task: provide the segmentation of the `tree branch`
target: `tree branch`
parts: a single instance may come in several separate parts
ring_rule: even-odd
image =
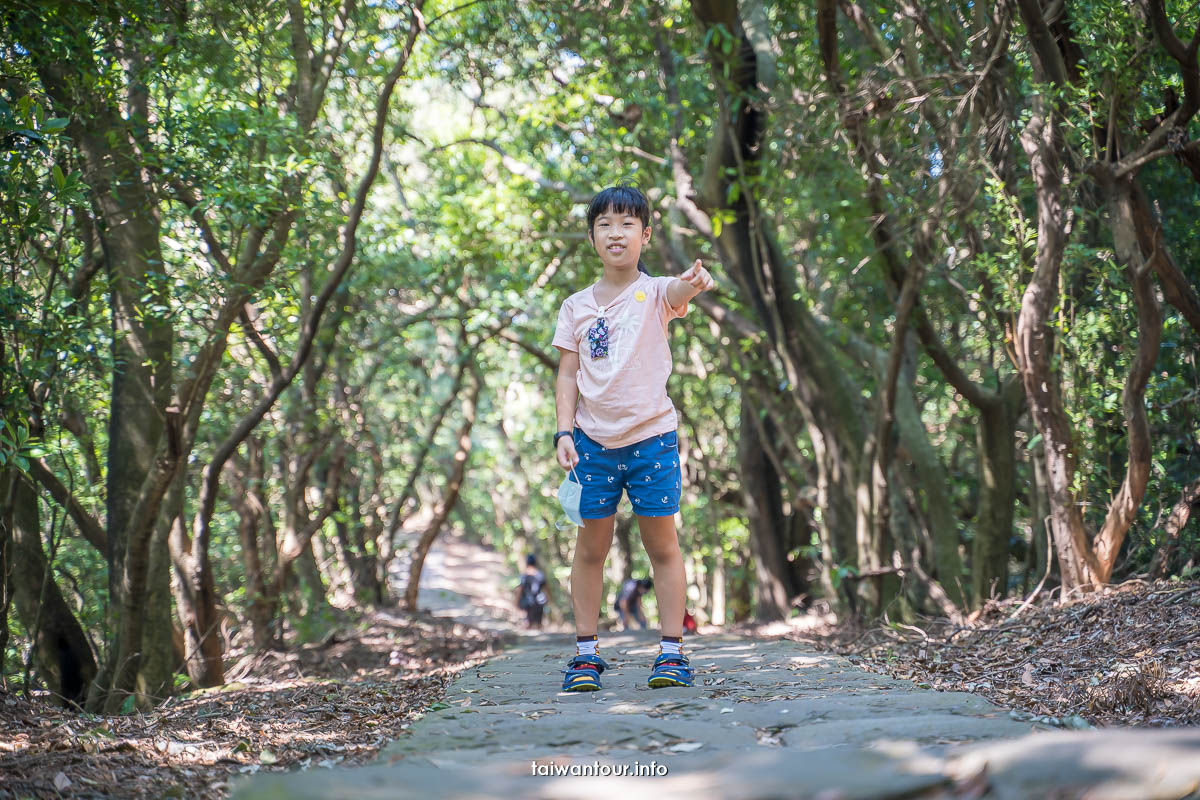
[[[106,531],[100,521],[90,514],[45,463],[43,459],[31,459],[29,472],[67,512],[78,527],[83,537],[103,555],[107,556],[108,546]]]
[[[273,380],[271,385],[250,413],[245,416],[217,449],[205,471],[192,531],[198,546],[206,539],[214,510],[219,478],[225,462],[256,426],[278,397],[301,370],[311,354],[313,343],[327,305],[353,263],[357,245],[356,233],[362,217],[368,195],[379,170],[391,97],[412,53],[416,38],[424,28],[416,15],[423,2],[416,2],[407,38],[394,66],[386,77],[377,100],[372,140],[372,155],[366,172],[360,180],[353,205],[343,233],[343,247],[338,259],[332,266],[331,273],[301,327],[297,351],[287,369]],[[293,2],[295,12],[299,10],[298,2]]]

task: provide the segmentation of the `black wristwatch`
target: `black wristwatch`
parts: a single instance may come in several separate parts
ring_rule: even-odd
[[[556,449],[558,442],[561,437],[572,436],[572,431],[559,431],[554,434],[554,445]]]

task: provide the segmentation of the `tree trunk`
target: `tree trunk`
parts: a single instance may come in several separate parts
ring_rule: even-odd
[[[1023,390],[1019,378],[1012,376],[1005,383],[997,397],[998,402],[981,407],[976,429],[980,480],[979,501],[972,555],[972,605],[977,608],[992,597],[1004,598],[1007,594],[1008,572],[1015,494],[1015,437]]]
[[[12,535],[13,521],[13,495],[16,473],[11,470],[2,470],[0,474],[0,682],[8,673],[5,668],[7,649],[10,637],[9,616],[12,607],[13,539]],[[0,361],[4,354],[4,346],[0,341]]]
[[[741,419],[738,464],[742,479],[742,489],[750,532],[750,549],[755,569],[755,617],[761,621],[786,620],[789,615],[793,590],[783,540],[788,528],[782,507],[782,496],[779,476],[773,464],[764,452],[757,425],[752,415],[759,413],[744,394],[741,403]],[[767,437],[775,433],[767,420]]]
[[[866,437],[862,425],[861,394],[830,347],[797,290],[796,270],[788,265],[766,224],[752,186],[761,166],[767,122],[766,100],[775,83],[775,59],[761,3],[746,3],[741,19],[735,0],[694,0],[691,8],[709,36],[708,57],[720,98],[717,128],[710,139],[700,187],[693,189],[676,127],[673,131],[669,149],[676,169],[676,190],[681,204],[699,230],[710,230],[711,221],[691,210],[692,202],[711,211],[728,206],[735,218],[715,236],[723,265],[745,294],[767,333],[767,343],[781,364],[791,398],[804,419],[818,461],[818,491],[825,588],[830,601],[838,605],[831,571],[837,566],[855,563],[860,556],[854,538],[858,460]],[[674,106],[678,97],[672,82],[673,64],[669,53],[663,56],[668,92]],[[737,199],[727,203],[735,186]],[[726,49],[726,38],[733,37],[732,47]]]
[[[617,566],[619,579],[622,584],[626,581],[633,578],[634,566],[633,557],[632,534],[635,520],[633,515],[623,514],[618,516],[615,523],[614,536],[619,556],[619,562]]]
[[[712,573],[711,588],[709,595],[709,621],[714,625],[724,625],[727,617],[726,608],[726,586],[725,555],[723,549],[718,546],[714,552],[714,568]]]
[[[56,697],[70,703],[80,704],[86,699],[97,672],[97,665],[86,636],[53,578],[42,543],[37,492],[22,475],[9,472],[9,480],[13,480],[11,514],[12,523],[10,551],[12,572],[9,578],[18,617],[33,642],[33,657],[38,676]]]
[[[934,570],[932,577],[940,584],[950,602],[960,609],[966,608],[968,592],[964,585],[965,577],[964,565],[960,550],[959,526],[949,492],[950,482],[948,471],[931,444],[916,404],[911,382],[897,396],[896,424],[899,431],[898,456],[907,460],[912,466],[901,470],[913,495],[918,512],[922,512],[929,531],[929,542]]]
[[[1041,576],[1046,574],[1048,563],[1052,557],[1052,542],[1049,524],[1050,510],[1046,491],[1047,483],[1047,476],[1043,451],[1041,447],[1035,446],[1028,451],[1032,472],[1030,487],[1030,496],[1029,509],[1031,516],[1031,534],[1033,538],[1034,564],[1034,579],[1040,581]]]
[[[172,512],[169,523],[169,538],[171,557],[176,570],[175,597],[183,630],[186,673],[195,685],[202,687],[212,687],[224,684],[223,643],[221,638],[220,621],[216,606],[216,590],[206,540],[195,541],[188,535],[183,500],[184,482],[180,481],[172,491],[178,496],[168,498],[168,505]]]
[[[174,690],[174,677],[184,664],[176,648],[172,593],[172,567],[168,544],[172,509],[181,509],[185,474],[181,471],[176,481],[178,499],[172,498],[170,490],[163,504],[151,543],[146,596],[146,612],[142,658],[136,684],[136,703],[143,708],[152,706],[171,696]]]
[[[1173,508],[1164,528],[1164,536],[1153,556],[1149,570],[1151,577],[1157,579],[1165,578],[1169,574],[1180,539],[1180,532],[1187,524],[1192,514],[1200,511],[1200,478],[1183,489],[1180,499]]]
[[[1034,273],[1023,295],[1015,341],[1019,369],[1035,424],[1041,436],[1047,474],[1051,532],[1057,552],[1064,592],[1094,589],[1098,567],[1085,531],[1083,519],[1072,488],[1076,467],[1076,456],[1056,374],[1051,367],[1055,339],[1049,323],[1050,312],[1056,301],[1059,271],[1066,242],[1066,221],[1062,198],[1062,170],[1059,159],[1063,141],[1056,112],[1047,110],[1050,101],[1037,97],[1033,115],[1021,135],[1021,143],[1029,159],[1036,192],[1038,233]]]
[[[457,502],[469,460],[472,444],[470,435],[476,419],[477,401],[485,383],[473,363],[470,370],[472,383],[462,403],[462,422],[457,437],[458,446],[453,458],[454,465],[435,509],[432,519],[420,538],[413,553],[405,595],[405,608],[414,614],[418,609],[418,596],[421,573],[428,552]]]
[[[1125,273],[1131,287],[1137,313],[1137,348],[1122,392],[1122,406],[1127,428],[1128,453],[1126,474],[1118,491],[1110,502],[1105,520],[1094,541],[1097,566],[1096,580],[1106,583],[1110,580],[1120,548],[1144,498],[1149,479],[1152,455],[1149,424],[1145,408],[1145,392],[1161,345],[1163,318],[1153,279],[1153,261],[1168,258],[1157,223],[1148,211],[1148,201],[1134,177],[1118,180],[1110,186],[1111,211],[1109,216],[1116,254],[1125,267]]]
[[[234,486],[232,501],[239,518],[238,527],[245,583],[245,593],[248,603],[247,609],[254,647],[261,651],[278,646],[277,628],[274,624],[279,602],[277,594],[272,594],[266,578],[268,567],[264,563],[263,543],[269,543],[274,551],[274,533],[270,528],[264,485],[265,481],[262,442],[258,437],[250,436],[246,438],[247,456],[246,469]]]
[[[308,618],[328,608],[327,588],[320,565],[324,555],[321,541],[319,532],[306,540],[303,549],[293,563],[299,580],[295,589],[298,595],[293,598],[293,607],[298,618]]]
[[[109,411],[106,497],[107,507],[109,583],[115,640],[106,670],[113,677],[105,709],[113,713],[135,687],[143,653],[150,553],[161,494],[167,489],[165,480],[146,481],[156,469],[155,459],[166,424],[166,408],[172,393],[172,354],[174,335],[171,316],[158,310],[171,306],[159,236],[160,222],[157,199],[145,182],[135,136],[110,93],[97,91],[92,82],[101,72],[92,55],[92,43],[83,33],[85,26],[48,29],[43,24],[23,31],[36,38],[27,44],[42,83],[58,110],[71,121],[66,129],[83,154],[83,175],[101,223],[98,228],[108,273],[113,372]],[[36,39],[49,33],[60,35],[59,43],[51,47]],[[135,44],[127,52],[131,62],[139,59]],[[151,626],[151,636],[161,635],[160,626]],[[146,98],[131,87],[130,97]]]

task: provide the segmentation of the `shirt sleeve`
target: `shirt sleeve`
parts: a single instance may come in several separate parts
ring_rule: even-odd
[[[579,347],[574,334],[574,316],[570,307],[570,297],[562,303],[558,316],[552,345],[572,352],[578,352]]]
[[[661,276],[655,279],[660,298],[659,303],[664,322],[685,316],[689,309],[689,302],[686,301],[682,304],[678,306],[671,306],[669,300],[667,290],[668,288],[676,278],[669,276]]]

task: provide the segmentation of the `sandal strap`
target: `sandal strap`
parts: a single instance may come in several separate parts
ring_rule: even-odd
[[[666,653],[662,653],[654,660],[653,668],[657,669],[660,665],[672,663],[676,663],[690,670],[690,663],[686,656]]]
[[[601,673],[608,668],[608,664],[598,655],[575,655],[568,663],[568,670],[577,670],[584,665],[594,667],[597,673]]]

